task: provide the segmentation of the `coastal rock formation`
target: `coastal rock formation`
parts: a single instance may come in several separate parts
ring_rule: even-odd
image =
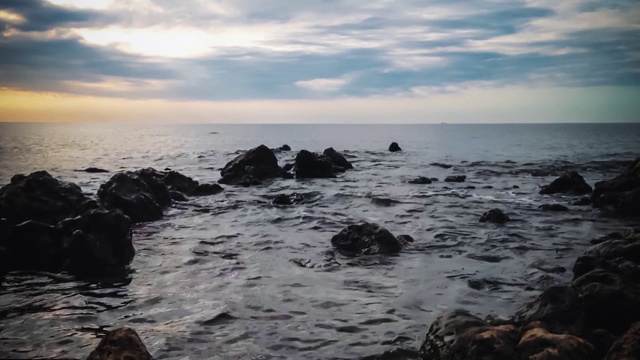
[[[596,183],[592,196],[593,206],[597,208],[604,208],[612,210],[617,213],[623,215],[640,215],[640,156],[626,169],[624,173],[611,180]]]
[[[223,184],[244,186],[259,185],[265,180],[276,178],[286,177],[286,172],[278,166],[278,162],[272,150],[264,145],[259,146],[249,150],[245,153],[238,156],[226,164],[221,173],[222,178],[218,182]]]
[[[431,184],[432,182],[433,181],[429,178],[423,176],[419,176],[419,177],[409,180],[408,183],[413,184]]]
[[[170,171],[163,174],[162,181],[170,190],[177,191],[189,196],[205,196],[218,194],[224,190],[219,184],[201,184],[197,181],[187,176],[175,171]]]
[[[397,142],[392,142],[389,146],[388,151],[393,152],[397,152],[402,150],[399,146]]]
[[[450,175],[452,176],[447,176],[444,181],[447,182],[462,182],[466,181],[466,175]]]
[[[629,328],[611,347],[606,355],[605,360],[633,360],[640,359],[640,322],[637,322],[632,325]]]
[[[17,224],[29,220],[41,222],[53,225],[66,218],[79,215],[86,210],[99,206],[83,194],[79,186],[75,184],[58,180],[45,171],[37,171],[25,176],[20,174],[12,177],[10,184],[0,188],[0,218],[5,218],[11,224]]]
[[[545,211],[562,212],[569,211],[569,208],[563,205],[559,204],[543,204],[538,207],[538,209]]]
[[[329,148],[324,150],[323,154],[316,154],[303,149],[296,155],[295,164],[293,168],[296,178],[335,178],[337,173],[341,173],[349,169],[353,168],[352,164],[341,154],[332,148]]]
[[[147,350],[144,344],[136,332],[129,328],[121,328],[109,332],[100,342],[96,348],[88,355],[87,360],[151,360],[153,359]]]
[[[291,147],[289,145],[285,144],[280,147],[279,146],[279,150],[284,151],[291,151]]]
[[[591,186],[587,184],[583,177],[575,171],[565,173],[556,179],[550,184],[541,187],[540,194],[554,194],[558,193],[579,195],[584,194],[588,194],[592,192]]]
[[[375,224],[365,223],[349,226],[336,235],[332,237],[331,242],[333,246],[337,248],[340,253],[349,256],[365,255],[384,254],[393,254],[399,252],[402,248],[401,242],[392,234],[387,230]]]
[[[495,208],[497,209],[492,209],[482,214],[479,221],[482,222],[489,222],[499,224],[503,224],[511,220],[510,219],[502,210]]]

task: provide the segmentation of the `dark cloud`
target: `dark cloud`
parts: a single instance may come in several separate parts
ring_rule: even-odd
[[[55,5],[42,0],[2,0],[0,3],[0,10],[7,10],[20,15],[26,20],[17,24],[5,22],[0,24],[6,29],[10,28],[14,28],[21,31],[44,31],[63,26],[77,25],[85,23],[90,23],[94,26],[106,23],[110,20],[115,20],[112,16],[97,11],[93,11],[76,9],[71,9]]]

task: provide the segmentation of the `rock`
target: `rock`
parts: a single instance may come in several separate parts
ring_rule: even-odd
[[[479,222],[489,222],[499,224],[503,224],[509,221],[510,221],[510,219],[502,210],[498,209],[491,209],[483,214],[480,218]]]
[[[640,232],[631,232],[618,239],[614,237],[612,240],[605,240],[593,246],[577,259],[573,267],[574,279],[575,279],[597,268],[612,271],[631,278],[640,281]]]
[[[452,168],[454,166],[452,165],[443,163],[433,162],[435,163],[431,163],[428,165],[440,167],[446,169]]]
[[[279,194],[275,196],[272,201],[272,204],[277,205],[290,205],[293,203],[291,198],[289,195],[285,194]]]
[[[592,192],[591,186],[587,184],[583,177],[575,171],[567,172],[556,179],[550,184],[542,187],[539,193],[542,194],[554,194],[558,193],[569,194],[587,194]]]
[[[421,176],[414,179],[408,181],[408,183],[413,184],[431,184],[432,182],[432,180],[426,177],[422,176]]]
[[[79,170],[81,171],[89,173],[107,173],[110,171],[103,169],[94,167],[90,167],[83,170]]]
[[[570,210],[566,206],[558,204],[543,204],[538,207],[538,209],[545,211],[564,212]]]
[[[442,315],[431,325],[419,351],[422,359],[455,360],[479,360],[518,359],[516,351],[520,333],[517,328],[512,325],[493,326],[463,310],[456,310]]]
[[[584,196],[576,200],[571,203],[572,205],[581,206],[590,205],[592,202],[590,197],[588,196]]]
[[[188,193],[187,194],[187,195],[192,196],[207,196],[214,195],[220,193],[225,190],[219,185],[214,183],[212,184],[199,184],[192,192]]]
[[[450,176],[447,176],[444,181],[447,182],[463,182],[466,180],[466,176],[464,175],[454,175]]]
[[[397,240],[401,243],[403,247],[408,245],[414,243],[415,240],[410,235],[404,234],[402,234],[397,236]]]
[[[334,168],[333,164],[329,158],[319,156],[306,150],[302,150],[296,155],[295,166],[295,170],[296,178],[335,178]]]
[[[548,329],[555,333],[559,333],[568,332],[576,334],[581,334],[585,327],[586,321],[584,309],[580,301],[578,293],[571,286],[551,286],[545,290],[533,301],[526,304],[516,313],[515,322],[521,324],[527,324],[536,321],[541,321],[545,323]]]
[[[1,245],[6,249],[7,258],[6,269],[11,271],[14,270],[35,270],[55,272],[60,270],[62,243],[55,227],[48,224],[31,220],[29,220],[13,227],[7,241]]]
[[[132,222],[142,222],[158,220],[163,216],[162,208],[171,204],[171,196],[167,187],[161,180],[162,176],[152,173],[156,170],[151,169],[147,171],[143,170],[132,172],[129,171],[118,173],[112,176],[108,182],[100,186],[98,192],[98,197],[101,203],[107,208],[114,209],[118,209],[131,218]]]
[[[221,173],[222,178],[218,182],[223,184],[248,186],[261,184],[265,180],[284,177],[285,172],[278,165],[277,159],[272,151],[263,144],[238,156],[226,164]]]
[[[414,350],[398,348],[397,349],[389,350],[381,354],[377,355],[367,356],[360,359],[361,360],[420,360],[418,352]]]
[[[622,215],[640,215],[640,157],[638,157],[622,174],[611,180],[596,183],[592,196],[593,206],[597,208],[609,208]]]
[[[283,171],[288,172],[292,170],[294,168],[295,164],[293,163],[288,163],[283,166]]]
[[[353,165],[340,153],[335,150],[331,147],[324,150],[323,155],[330,159],[334,166],[334,172],[342,172],[349,169],[353,169]]]
[[[553,334],[547,331],[543,323],[537,322],[533,322],[522,329],[523,334],[517,346],[517,351],[521,359],[560,360],[593,360],[595,353],[593,345],[584,339],[568,334]]]
[[[189,200],[186,195],[178,191],[170,190],[170,194],[171,198],[173,201],[182,202],[186,202]]]
[[[16,175],[12,177],[10,184],[0,188],[0,218],[5,218],[11,224],[16,224],[31,220],[53,225],[66,218],[76,216],[89,209],[99,206],[83,194],[79,186],[75,184],[58,180],[54,178],[45,171],[39,171],[27,175]]]
[[[402,150],[396,142],[392,142],[389,146],[388,151],[393,152],[397,152]]]
[[[73,274],[84,276],[99,276],[119,272],[133,260],[135,253],[132,241],[132,224],[130,219],[118,210],[95,209],[89,211],[78,217],[65,220],[58,224],[57,228],[61,235],[65,246],[62,253],[63,261],[63,269]]]
[[[630,326],[628,330],[612,345],[605,357],[605,360],[635,360],[640,359],[640,322],[636,322]]]
[[[383,254],[393,254],[398,252],[402,249],[402,245],[398,239],[387,230],[375,224],[365,222],[361,224],[349,226],[336,235],[332,237],[331,242],[333,246],[337,248],[340,253],[349,256]]]
[[[121,328],[109,332],[100,342],[96,348],[89,355],[87,360],[153,360],[142,341],[136,332],[129,328]]]
[[[279,146],[279,150],[284,151],[291,151],[291,147],[289,145],[285,144],[280,147]]]

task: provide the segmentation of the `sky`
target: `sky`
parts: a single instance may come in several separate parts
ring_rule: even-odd
[[[213,123],[365,123],[640,122],[640,1],[634,0],[456,0],[390,1],[318,0],[314,1],[268,0],[0,0],[0,121],[93,121]]]

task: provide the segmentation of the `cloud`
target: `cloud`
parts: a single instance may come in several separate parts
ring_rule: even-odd
[[[309,80],[298,81],[294,83],[297,87],[316,92],[335,92],[340,90],[350,82],[351,82],[352,78],[353,77],[345,76],[340,78],[320,78]]]

